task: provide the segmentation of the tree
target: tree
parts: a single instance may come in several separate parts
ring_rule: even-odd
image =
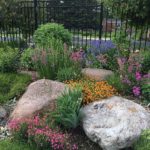
[[[98,6],[97,0],[51,0],[53,1],[49,1],[49,5],[47,7],[48,16],[48,20],[50,21],[54,20],[56,22],[64,24],[65,27],[69,28],[73,27],[74,28],[95,28],[99,27],[99,25],[100,19],[99,21],[100,16],[99,16],[100,14]]]
[[[150,24],[150,16],[149,18],[150,12],[150,0],[102,0],[107,7],[113,7],[114,13],[116,13],[119,17],[128,18],[131,22],[133,24],[139,25]],[[116,11],[117,10],[119,11]]]

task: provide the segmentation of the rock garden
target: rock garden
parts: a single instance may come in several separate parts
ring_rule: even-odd
[[[20,53],[19,49],[6,42],[0,45],[0,150],[91,150],[150,150],[150,49],[136,51],[132,51],[130,48],[124,47],[124,43],[115,42],[110,44],[110,40],[103,44],[96,40],[92,42],[90,47],[71,47],[71,33],[60,24],[52,23],[48,23],[40,26],[35,32],[33,38],[35,44],[31,47],[29,47]]]

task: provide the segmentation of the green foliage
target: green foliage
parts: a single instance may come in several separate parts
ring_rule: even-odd
[[[7,74],[9,73],[2,74],[1,72],[0,77],[0,103],[3,103],[11,99],[12,98],[20,96],[24,91],[26,87],[30,81],[31,80],[30,76],[21,74]]]
[[[150,79],[145,79],[145,80],[142,85],[141,87],[142,91],[142,95],[145,102],[147,103],[148,102],[149,104],[150,100]]]
[[[105,53],[107,60],[107,64],[103,67],[106,69],[114,71],[118,70],[119,67],[117,61],[117,56],[116,58],[117,54],[117,50],[116,49],[112,49],[108,51]]]
[[[54,120],[56,123],[61,125],[66,128],[76,128],[79,124],[79,111],[81,106],[82,100],[82,92],[81,88],[77,87],[79,88],[71,89],[73,90],[69,89],[69,90],[64,92],[57,100],[57,105],[56,109],[52,115],[54,119]]]
[[[141,64],[142,64],[141,72],[144,74],[147,74],[150,70],[150,51],[148,48],[148,50],[143,52],[142,50],[141,54],[143,59]]]
[[[31,48],[27,48],[29,49],[25,49],[21,55],[21,68],[32,70],[34,70],[34,65],[32,59],[32,58],[34,54],[35,49]]]
[[[150,10],[150,1],[148,0],[120,0],[122,1],[118,0],[103,0],[104,4],[107,5],[107,6],[112,8],[113,5],[113,13],[120,17],[121,18],[128,18],[129,21],[130,19],[132,23],[138,25],[142,25],[146,23],[150,23],[150,17],[149,19]]]
[[[49,40],[49,45],[47,49],[46,48],[41,50],[42,49],[36,49],[33,58],[34,63],[35,67],[35,68],[39,74],[41,78],[46,77],[44,78],[51,79],[57,79],[57,75],[59,68],[67,68],[75,65],[71,59],[70,58],[68,52],[64,50],[62,41],[54,38],[51,38],[50,42]]]
[[[123,57],[128,57],[129,55],[129,40],[127,36],[127,32],[126,34],[123,28],[122,26],[122,28],[115,33],[114,31],[113,35],[114,33],[113,39],[112,39],[118,49],[118,54]]]
[[[88,53],[87,55],[86,62],[86,66],[92,68],[102,68],[102,65],[98,59],[92,54]]]
[[[15,141],[14,141],[10,139],[5,139],[7,140],[1,140],[0,143],[0,150],[31,150],[35,149],[35,148],[28,145],[28,144]]]
[[[150,130],[147,130],[143,131],[143,132],[138,140],[134,145],[134,150],[149,150],[150,148]]]
[[[36,44],[37,45],[41,47],[45,47],[49,42],[51,39],[52,38],[58,39],[62,41],[62,42],[67,44],[70,45],[71,43],[71,35],[68,30],[63,27],[63,25],[55,23],[48,23],[43,25],[42,25],[35,31],[34,36],[34,40]]]
[[[0,48],[0,72],[16,72],[19,66],[19,50],[15,48],[15,49],[10,47],[6,45],[2,48]]]
[[[59,11],[56,11],[52,9],[50,10],[51,9],[46,10],[48,11],[50,15],[48,16],[49,20],[52,18],[57,22],[63,21],[64,26],[68,28],[73,27],[74,27],[74,29],[83,29],[88,27],[89,29],[93,29],[97,28],[98,30],[99,26],[99,13],[96,12],[98,11],[93,11],[93,10],[97,4],[97,0],[63,0],[63,3],[62,3],[59,1],[48,1],[48,6],[51,7],[59,7]],[[53,15],[53,14],[55,14],[54,18]],[[91,6],[93,7],[88,7]],[[86,34],[87,36],[87,33]]]
[[[113,86],[119,93],[123,93],[124,89],[124,86],[122,82],[119,74],[115,73],[115,74],[108,77],[107,77],[106,81],[107,79],[108,84]]]
[[[78,67],[70,67],[68,68],[60,68],[58,71],[57,75],[57,79],[60,81],[75,80],[80,78],[81,76],[81,69]]]

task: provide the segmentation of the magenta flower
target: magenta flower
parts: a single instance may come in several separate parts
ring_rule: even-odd
[[[132,89],[132,91],[135,97],[136,96],[140,96],[141,92],[140,91],[140,87],[136,86],[135,85]]]
[[[135,76],[137,81],[141,80],[142,77],[140,72],[136,72]]]

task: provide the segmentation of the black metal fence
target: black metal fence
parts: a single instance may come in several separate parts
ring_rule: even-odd
[[[0,41],[9,41],[7,42],[16,41],[21,41],[23,40],[28,43],[32,42],[32,37],[35,31],[39,25],[44,24],[48,22],[54,22],[63,24],[73,35],[72,41],[73,45],[82,45],[80,46],[88,45],[90,46],[92,41],[109,41],[113,39],[120,40],[125,37],[128,42],[129,46],[133,49],[144,49],[150,46],[150,33],[149,26],[145,25],[142,27],[138,28],[138,26],[134,26],[130,24],[130,20],[128,18],[124,19],[116,17],[114,13],[114,8],[106,8],[103,4],[95,3],[94,4],[82,3],[79,4],[77,3],[73,5],[66,4],[62,1],[42,0],[35,0],[31,1],[21,1],[17,3],[16,8],[13,12],[15,15],[9,19],[7,16],[0,18]],[[8,22],[6,24],[5,18]]]

